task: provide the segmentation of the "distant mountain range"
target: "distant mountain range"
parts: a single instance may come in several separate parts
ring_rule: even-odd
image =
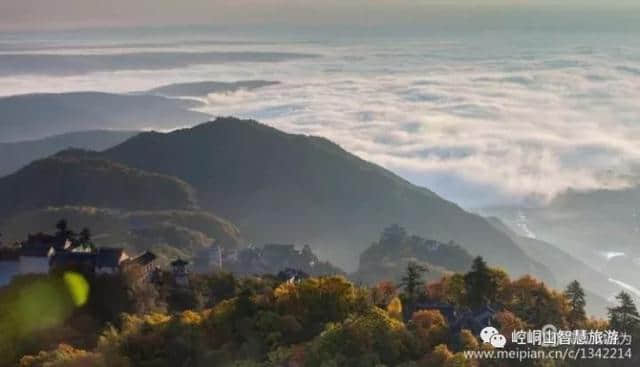
[[[70,148],[75,148],[100,151],[109,148],[118,144],[138,133],[137,131],[118,131],[97,130],[93,131],[84,131],[58,135],[38,140],[32,140],[9,143],[0,143],[0,177],[7,175],[35,160],[47,157],[60,151]]]
[[[558,196],[547,205],[533,208],[493,208],[483,209],[481,213],[498,217],[521,235],[527,235],[522,231],[523,227],[538,239],[553,244],[588,265],[606,278],[610,278],[612,284],[627,284],[627,290],[640,299],[640,282],[637,275],[640,271],[640,249],[638,245],[638,237],[640,233],[640,185],[624,189],[583,191],[569,190]]]
[[[170,97],[204,97],[212,93],[224,93],[235,92],[241,90],[252,90],[279,84],[280,82],[259,80],[247,80],[249,81],[227,82],[218,82],[210,81],[187,83],[177,83],[159,87],[143,92],[147,94],[158,95]]]
[[[198,106],[199,102],[148,95],[124,95],[94,92],[76,92],[59,94],[35,94],[4,97],[0,98],[0,142],[13,142],[22,140],[41,139],[54,135],[80,131],[106,129],[115,130],[171,129],[177,125],[188,126],[210,119],[210,115],[189,110]]]
[[[253,121],[221,118],[215,121],[168,133],[149,132],[138,135],[102,153],[101,157],[135,168],[179,178],[195,188],[201,207],[216,212],[234,222],[249,240],[260,242],[311,243],[320,255],[347,269],[355,269],[360,253],[376,238],[376,234],[391,223],[400,223],[413,233],[445,242],[453,240],[471,253],[485,256],[490,263],[504,266],[513,274],[539,274],[547,272],[544,266],[530,259],[513,241],[482,218],[465,211],[428,190],[411,184],[383,168],[362,160],[323,138],[288,134]]]
[[[491,216],[488,221],[504,232],[526,252],[531,258],[544,264],[550,269],[551,274],[540,279],[557,288],[564,287],[574,280],[580,281],[587,293],[587,308],[590,315],[605,315],[609,305],[607,298],[612,297],[619,292],[620,288],[608,281],[608,276],[585,263],[575,256],[554,245],[540,240],[519,235],[507,226],[499,219]]]
[[[105,53],[90,54],[20,53],[0,53],[0,76],[11,76],[27,74],[34,75],[78,75],[102,71],[137,70],[154,70],[184,67],[192,65],[234,63],[275,63],[284,61],[319,57],[319,55],[299,53],[277,52],[182,52],[161,51],[153,52]]]
[[[271,243],[309,244],[320,256],[349,271],[355,271],[358,262],[370,270],[389,262],[398,263],[414,258],[434,266],[442,272],[464,269],[472,256],[482,255],[490,264],[505,268],[512,276],[531,274],[558,288],[574,278],[583,281],[588,290],[601,295],[608,295],[606,276],[596,268],[546,242],[523,237],[498,221],[471,214],[427,189],[413,185],[385,169],[354,156],[328,140],[311,136],[288,134],[254,121],[220,117],[215,121],[167,133],[143,132],[101,152],[72,149],[34,162],[12,174],[0,179],[1,214],[0,229],[12,239],[54,224],[58,218],[67,216],[96,230],[105,244],[115,240],[134,246],[148,245],[165,254],[190,256],[216,242],[228,246]],[[409,232],[431,240],[409,241],[394,251],[371,257],[371,247],[360,260],[359,255],[378,239],[378,233],[392,223],[398,223]],[[594,306],[601,314],[605,301],[594,296]]]
[[[3,168],[3,161],[15,158],[25,163],[21,156],[23,150],[24,157],[28,157],[26,150],[36,150],[32,156],[43,157],[39,152],[50,154],[57,152],[49,150],[56,148],[63,149],[69,147],[102,150],[120,141],[116,133],[119,130],[132,131],[158,129],[172,129],[178,126],[190,126],[211,119],[210,115],[192,110],[202,106],[202,102],[193,99],[202,98],[214,93],[228,93],[244,90],[253,90],[279,84],[277,81],[247,80],[248,81],[224,82],[208,81],[170,84],[144,91],[126,94],[119,94],[96,92],[82,92],[31,94],[0,97],[0,153],[8,153],[12,158],[3,159],[6,154],[0,154],[0,175],[21,166]],[[23,143],[35,143],[22,146],[4,146],[8,142]],[[110,135],[105,132],[96,133],[100,130],[114,131]],[[34,140],[46,140],[37,144]]]
[[[143,171],[99,158],[94,158],[93,155],[78,151],[67,151],[46,159],[39,160],[13,174],[0,179],[0,197],[2,201],[0,215],[8,216],[29,210],[70,205],[133,210],[142,210],[193,209],[197,207],[194,191],[191,186],[177,178]]]

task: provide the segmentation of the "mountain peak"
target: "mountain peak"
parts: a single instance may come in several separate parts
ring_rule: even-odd
[[[231,117],[220,117],[213,121],[167,133],[144,133],[104,152],[106,158],[137,168],[180,178],[196,188],[200,205],[232,220],[248,238],[256,242],[312,244],[321,256],[347,269],[354,269],[358,261],[358,256],[375,238],[375,234],[391,223],[400,223],[413,233],[447,243],[452,240],[462,245],[473,255],[482,255],[492,263],[503,264],[515,274],[540,273],[539,264],[533,262],[504,234],[497,230],[481,217],[468,213],[426,189],[415,186],[384,168],[358,158],[326,139],[310,136],[289,134],[253,120],[244,120]]]

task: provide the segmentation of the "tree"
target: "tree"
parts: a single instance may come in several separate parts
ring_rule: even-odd
[[[495,318],[499,326],[500,332],[504,335],[512,335],[512,332],[516,330],[524,330],[528,328],[525,322],[519,318],[513,313],[509,311],[506,310],[495,313]]]
[[[402,321],[402,304],[401,300],[397,297],[394,297],[389,303],[387,306],[387,312],[391,318],[393,318],[399,321]]]
[[[630,334],[637,329],[640,322],[640,316],[634,303],[630,295],[623,291],[617,295],[616,299],[620,302],[620,306],[612,307],[608,309],[610,328],[621,332],[625,332]]]
[[[464,276],[464,281],[469,304],[472,308],[480,307],[486,305],[495,298],[496,286],[495,281],[492,276],[489,268],[482,257],[476,257],[473,261],[471,271]]]
[[[424,287],[424,283],[422,279],[423,273],[427,271],[427,268],[415,262],[410,262],[407,266],[406,274],[402,277],[400,285],[404,286],[405,292],[404,292],[406,303],[409,308],[408,316],[412,314],[420,292]]]
[[[460,332],[458,337],[459,341],[460,350],[475,350],[479,348],[479,344],[477,339],[471,331],[467,329],[462,329]],[[506,335],[511,335],[509,334],[503,334]],[[505,333],[504,331],[501,332]]]
[[[94,246],[92,242],[91,233],[89,229],[89,228],[84,227],[80,233],[78,241],[80,246],[84,248],[93,248]]]
[[[57,228],[59,233],[62,232],[66,232],[68,229],[68,224],[66,220],[64,219],[60,219],[56,224],[56,228]]]
[[[414,313],[411,318],[409,325],[417,339],[421,353],[425,354],[430,352],[435,346],[447,342],[448,332],[448,327],[444,317],[438,310],[421,310]]]
[[[446,344],[441,344],[436,346],[432,352],[424,357],[421,365],[430,366],[445,366],[448,361],[452,359],[454,355],[449,349]]]
[[[56,237],[63,239],[69,239],[73,237],[73,233],[74,232],[69,229],[67,221],[65,219],[61,219],[56,223],[56,227],[58,231],[56,233]]]
[[[39,367],[43,366],[62,367],[98,366],[106,366],[105,362],[99,354],[93,352],[89,352],[64,344],[60,344],[56,349],[49,351],[40,351],[37,355],[29,356],[24,356],[20,361],[20,367]]]
[[[392,282],[388,281],[381,281],[371,289],[370,293],[372,302],[379,307],[385,308],[396,295],[396,286]]]
[[[585,292],[578,281],[576,279],[567,286],[564,295],[568,302],[569,310],[567,317],[567,319],[570,328],[576,330],[583,326],[586,319],[586,315],[585,308],[586,304],[585,297]]]
[[[540,328],[547,324],[552,324],[558,328],[568,327],[566,317],[568,313],[568,305],[564,294],[550,289],[542,282],[537,280],[529,275],[525,275],[511,283],[507,292],[510,296],[504,302],[505,307],[526,323],[530,328]]]

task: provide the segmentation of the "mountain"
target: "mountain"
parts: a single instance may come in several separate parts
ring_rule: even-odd
[[[600,251],[625,252],[640,257],[640,251],[637,247],[637,239],[640,228],[640,185],[628,188],[615,190],[605,190],[581,191],[569,190],[559,195],[547,205],[536,210],[531,210],[536,228],[553,219],[559,220],[560,228],[554,228],[549,236],[566,237],[572,237],[572,245],[580,246],[584,244],[594,245],[594,249]]]
[[[199,106],[198,102],[146,95],[123,95],[94,92],[76,92],[74,93],[20,95],[0,98],[0,142],[8,142],[31,139],[40,139],[53,135],[85,130],[108,129],[112,130],[160,129],[171,129],[177,125],[188,126],[207,120],[210,116],[189,109]]]
[[[154,52],[145,51],[141,52],[113,53],[69,54],[45,53],[0,53],[0,76],[33,75],[51,75],[56,76],[79,75],[95,72],[112,72],[125,70],[129,71],[136,70],[144,71],[182,68],[193,65],[206,65],[232,63],[275,63],[301,59],[316,58],[321,56],[314,54],[282,52],[257,51],[218,52],[214,51],[205,52],[158,51]]]
[[[637,245],[640,228],[640,185],[619,189],[583,191],[569,190],[559,195],[546,205],[532,208],[496,208],[482,209],[482,213],[498,217],[514,229],[524,226],[540,240],[556,245],[566,252],[571,254],[607,277],[635,288],[628,288],[632,293],[640,298],[640,282],[637,275],[640,270],[640,250]]]
[[[361,254],[358,270],[354,278],[367,284],[374,284],[386,280],[393,280],[399,283],[409,263],[417,263],[429,270],[425,275],[428,280],[436,281],[444,275],[452,272],[465,273],[471,266],[473,258],[466,250],[454,243],[443,243],[413,235],[408,235],[405,229],[398,225],[392,225],[383,231],[378,241],[374,243]]]
[[[158,87],[144,92],[147,94],[171,97],[205,97],[209,94],[214,93],[226,93],[235,92],[241,90],[251,90],[279,84],[279,82],[259,80],[248,80],[250,81],[227,82],[216,82],[210,81],[187,83],[179,83]]]
[[[375,239],[375,235],[391,223],[401,224],[410,232],[442,242],[454,241],[474,255],[482,255],[492,264],[502,266],[515,275],[527,273],[538,274],[548,271],[544,266],[532,260],[506,235],[492,226],[482,217],[469,213],[424,188],[415,186],[385,169],[354,156],[328,140],[318,137],[288,134],[254,121],[220,118],[215,121],[168,133],[149,132],[140,134],[102,153],[102,157],[136,168],[180,178],[197,189],[200,206],[214,211],[233,221],[248,239],[260,243],[310,243],[319,255],[346,269],[355,269],[359,255]]]
[[[0,177],[14,172],[18,169],[35,160],[44,158],[62,150],[70,148],[75,148],[91,150],[103,150],[109,148],[118,144],[138,133],[134,131],[118,131],[96,130],[94,131],[87,131],[77,132],[53,136],[38,140],[33,140],[10,143],[0,143]]]
[[[589,314],[602,316],[606,315],[606,308],[610,305],[607,299],[611,298],[621,291],[620,287],[608,280],[608,276],[585,263],[569,253],[549,243],[533,238],[518,235],[499,219],[495,217],[491,217],[487,220],[497,228],[504,232],[526,252],[528,256],[547,266],[552,273],[540,278],[551,286],[561,290],[574,280],[578,280],[587,292],[587,308]]]
[[[135,210],[192,209],[196,207],[193,189],[186,183],[176,178],[126,167],[121,164],[94,157],[90,154],[83,154],[77,151],[67,151],[52,157],[34,162],[13,174],[0,179],[0,196],[2,203],[0,214],[9,215],[28,210],[67,205],[86,206]]]
[[[51,232],[55,230],[55,224],[62,218],[66,219],[71,229],[77,232],[86,227],[91,229],[93,243],[97,246],[124,247],[131,255],[149,250],[157,254],[165,265],[176,258],[192,259],[203,250],[208,249],[214,243],[226,249],[234,249],[247,244],[235,226],[226,220],[207,212],[192,210],[128,211],[91,207],[63,206],[65,207],[50,207],[22,212],[8,218],[4,218],[0,223],[0,231],[3,235],[4,242],[8,244],[25,239],[28,233]]]

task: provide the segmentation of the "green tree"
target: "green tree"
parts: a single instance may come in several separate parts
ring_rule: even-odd
[[[56,237],[65,239],[69,239],[73,237],[73,231],[70,230],[68,226],[68,222],[64,219],[60,219],[56,224],[56,230],[57,228]]]
[[[485,305],[495,298],[496,287],[495,280],[491,275],[491,271],[482,257],[476,257],[473,261],[471,271],[464,275],[464,279],[469,305],[473,308],[480,307]]]
[[[80,233],[78,240],[79,245],[83,247],[84,248],[94,248],[94,245],[92,241],[92,236],[89,228],[84,227]]]
[[[401,280],[400,285],[404,287],[404,297],[405,303],[408,308],[407,311],[407,315],[409,316],[414,313],[415,305],[424,288],[423,273],[429,269],[415,262],[410,262],[407,266],[406,272]]]
[[[634,303],[630,295],[623,291],[616,296],[616,298],[620,303],[619,305],[608,309],[610,328],[621,332],[625,332],[630,334],[635,331],[640,323],[640,316]]]
[[[575,280],[569,284],[565,290],[564,295],[568,302],[569,310],[567,317],[567,320],[570,328],[575,330],[581,327],[587,319],[585,309],[586,303],[584,290],[578,281]]]

